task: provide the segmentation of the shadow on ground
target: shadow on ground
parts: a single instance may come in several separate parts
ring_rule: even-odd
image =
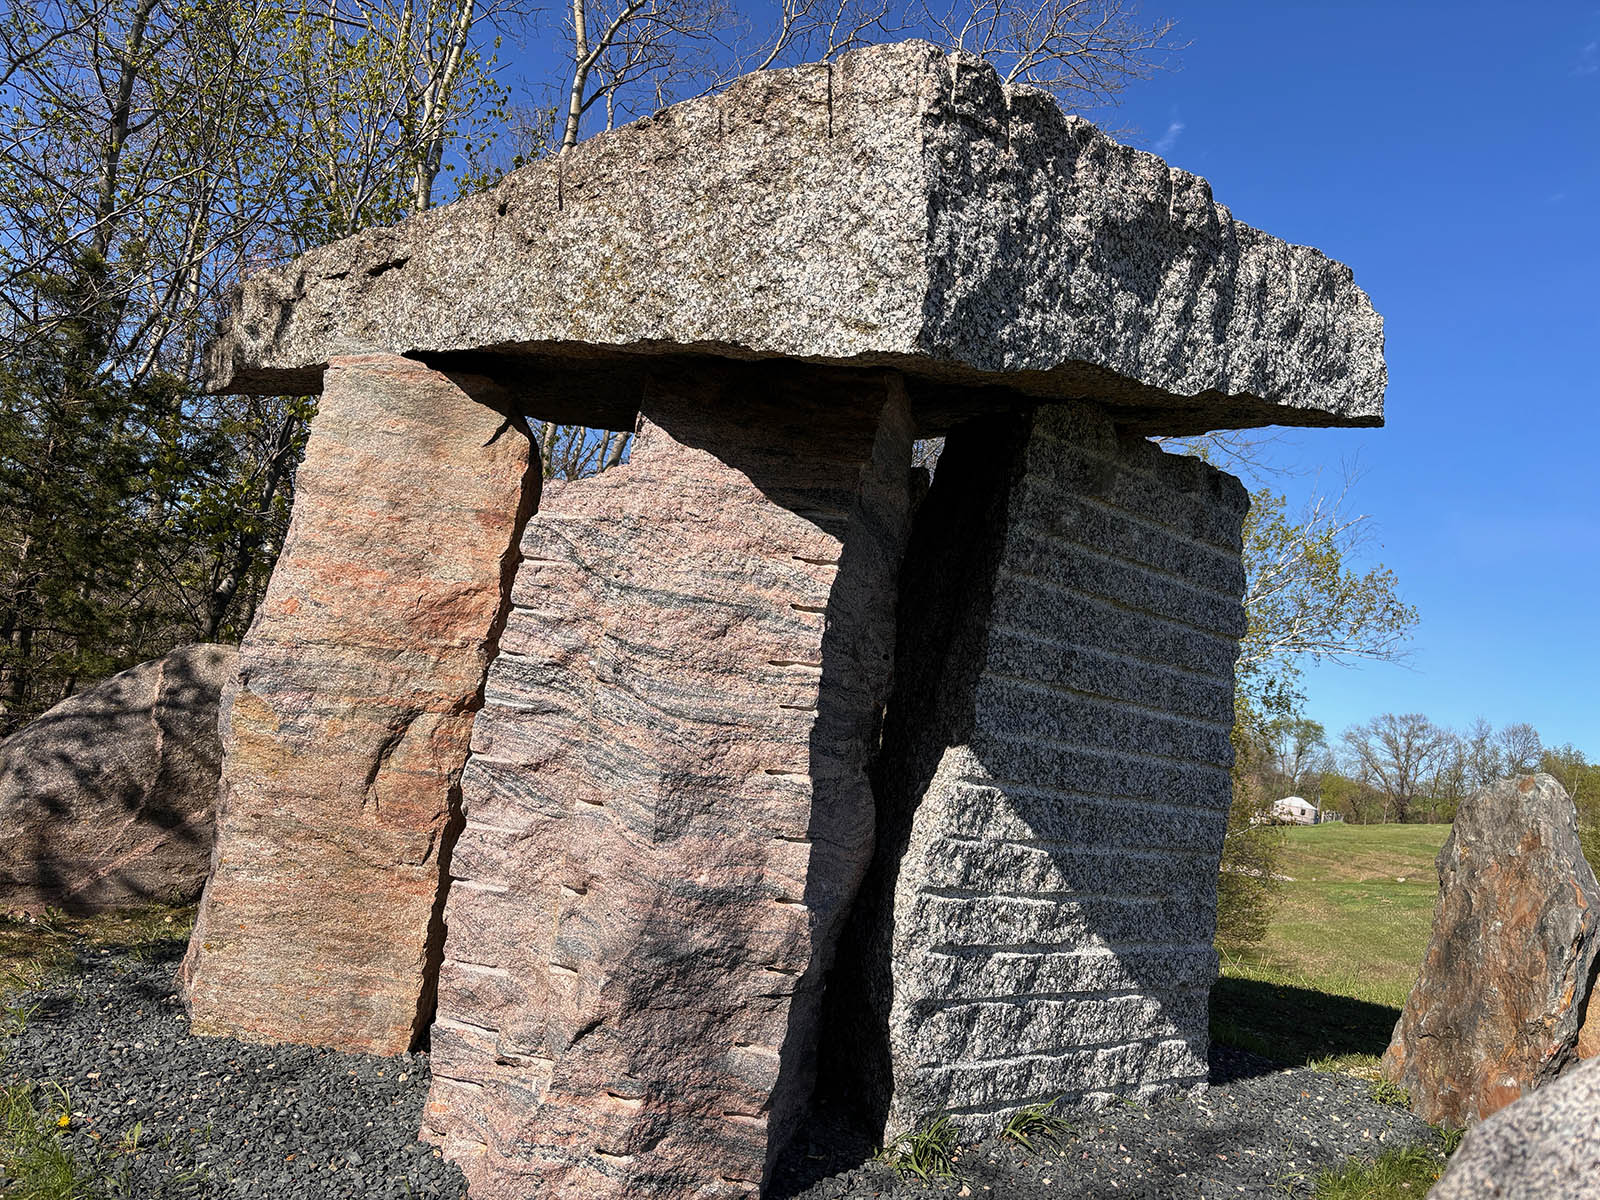
[[[1210,1029],[1213,1043],[1246,1051],[1285,1066],[1302,1066],[1321,1058],[1353,1054],[1381,1055],[1388,1046],[1400,1009],[1288,985],[1225,977],[1218,980],[1211,993]]]

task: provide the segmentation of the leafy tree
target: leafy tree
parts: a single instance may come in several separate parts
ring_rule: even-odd
[[[1267,752],[1246,715],[1241,712],[1235,720],[1232,736],[1235,753],[1232,802],[1229,807],[1218,879],[1216,943],[1223,950],[1236,953],[1262,941],[1281,891],[1277,868],[1282,844],[1282,830],[1265,820],[1274,797],[1263,789],[1260,776]]]
[[[0,734],[99,676],[194,638],[238,638],[250,620],[286,529],[293,479],[312,405],[302,397],[212,399],[198,392],[200,350],[230,285],[245,271],[376,221],[392,221],[433,201],[438,176],[460,165],[458,191],[482,185],[478,167],[505,94],[493,83],[493,58],[468,36],[479,18],[509,11],[509,0],[381,0],[361,7],[320,0],[48,0],[28,5],[0,0],[0,198],[8,218],[0,227],[0,697]]]
[[[1600,874],[1600,763],[1591,763],[1584,752],[1569,743],[1560,746],[1543,748],[1538,769],[1553,776],[1567,790],[1577,809],[1580,841],[1586,859]]]
[[[444,199],[478,189],[551,147],[557,109],[511,105],[496,56],[500,32],[519,32],[533,8],[523,0],[0,0],[0,293],[0,733],[98,676],[191,638],[237,638],[248,625],[284,535],[311,403],[302,397],[207,398],[198,389],[200,351],[231,285],[250,270],[371,225],[392,223]],[[1140,24],[1126,0],[1055,0],[940,10],[875,0],[783,0],[770,20],[709,0],[580,0],[570,11],[571,67],[565,86],[588,130],[720,83],[745,69],[825,56],[917,27],[989,56],[1008,75],[1085,99],[1113,99],[1123,82],[1154,70],[1170,45],[1170,23]],[[628,435],[550,426],[542,439],[548,473],[576,477],[626,460]],[[569,103],[561,141],[569,147],[580,132]]]
[[[1302,661],[1394,660],[1402,656],[1404,644],[1417,620],[1416,610],[1400,598],[1394,573],[1380,564],[1363,570],[1351,563],[1364,547],[1368,517],[1343,514],[1342,498],[1314,497],[1298,515],[1291,516],[1284,496],[1263,488],[1253,493],[1244,531],[1243,549],[1247,580],[1245,602],[1248,626],[1238,661],[1239,684],[1260,712],[1276,715],[1295,712],[1299,699],[1296,687]]]
[[[1242,535],[1247,627],[1237,667],[1236,720],[1233,739],[1239,761],[1224,848],[1219,895],[1219,929],[1264,929],[1274,894],[1270,888],[1239,885],[1237,877],[1254,878],[1253,872],[1274,873],[1276,840],[1255,832],[1287,775],[1295,786],[1323,737],[1322,728],[1300,716],[1299,668],[1304,659],[1342,661],[1397,659],[1418,615],[1400,599],[1394,574],[1381,565],[1363,569],[1353,563],[1365,547],[1368,518],[1343,513],[1344,497],[1315,497],[1297,514],[1291,515],[1285,496],[1263,487],[1254,492]],[[1250,464],[1253,442],[1235,438],[1222,442],[1183,443],[1205,456]],[[1262,768],[1277,765],[1276,777]]]
[[[1386,805],[1385,797],[1368,783],[1331,769],[1323,773],[1320,786],[1323,807],[1329,811],[1339,813],[1347,822],[1365,824],[1376,823],[1382,819]]]

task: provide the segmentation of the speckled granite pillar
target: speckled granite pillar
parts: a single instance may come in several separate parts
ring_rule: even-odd
[[[525,534],[509,622],[489,678],[463,786],[466,823],[454,855],[426,1127],[468,1175],[474,1200],[753,1197],[811,1091],[820,993],[839,927],[871,856],[873,801],[867,773],[891,666],[895,581],[909,521],[910,421],[902,385],[895,375],[816,375],[787,366],[772,372],[703,368],[653,379],[630,464],[551,488]]]
[[[902,588],[896,675],[879,771],[879,848],[829,993],[830,1088],[866,1097],[889,1137],[947,1112],[965,1135],[992,1132],[1022,1105],[1191,1088],[1207,1078],[1207,993],[1213,978],[1216,877],[1230,789],[1233,665],[1244,626],[1239,533],[1248,498],[1236,480],[1204,464],[1118,435],[1098,409],[1064,405],[966,427],[951,436],[911,542]]]

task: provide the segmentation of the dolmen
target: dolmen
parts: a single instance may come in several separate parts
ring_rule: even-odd
[[[817,1091],[859,1102],[875,1136],[893,1136],[940,1112],[973,1135],[1038,1102],[1144,1096],[1205,1085],[1216,876],[1227,811],[1246,492],[1231,476],[1148,440],[1226,427],[1380,425],[1385,377],[1381,321],[1345,266],[1235,222],[1204,181],[1118,143],[975,59],[911,41],[749,78],[511,174],[493,190],[318,250],[245,283],[209,360],[217,392],[320,393],[287,541],[230,688],[216,863],[183,973],[196,1032],[392,1053],[427,1042],[434,1072],[423,1132],[463,1167],[474,1198],[756,1197]],[[549,420],[636,433],[629,462],[587,479],[545,484],[528,435]],[[915,441],[948,438],[930,486],[912,470]]]

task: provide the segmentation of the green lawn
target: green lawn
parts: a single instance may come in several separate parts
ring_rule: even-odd
[[[1280,872],[1299,882],[1366,882],[1402,878],[1436,886],[1435,859],[1451,828],[1449,824],[1385,825],[1355,825],[1335,823],[1316,826],[1286,828]]]
[[[1382,1052],[1418,971],[1430,932],[1437,880],[1433,861],[1449,832],[1448,825],[1395,825],[1359,826],[1332,824],[1288,829],[1278,871],[1285,876],[1280,902],[1263,943],[1245,954],[1224,957],[1222,977],[1213,998],[1213,1033],[1219,1040],[1293,1064],[1346,1055],[1362,1060]]]

